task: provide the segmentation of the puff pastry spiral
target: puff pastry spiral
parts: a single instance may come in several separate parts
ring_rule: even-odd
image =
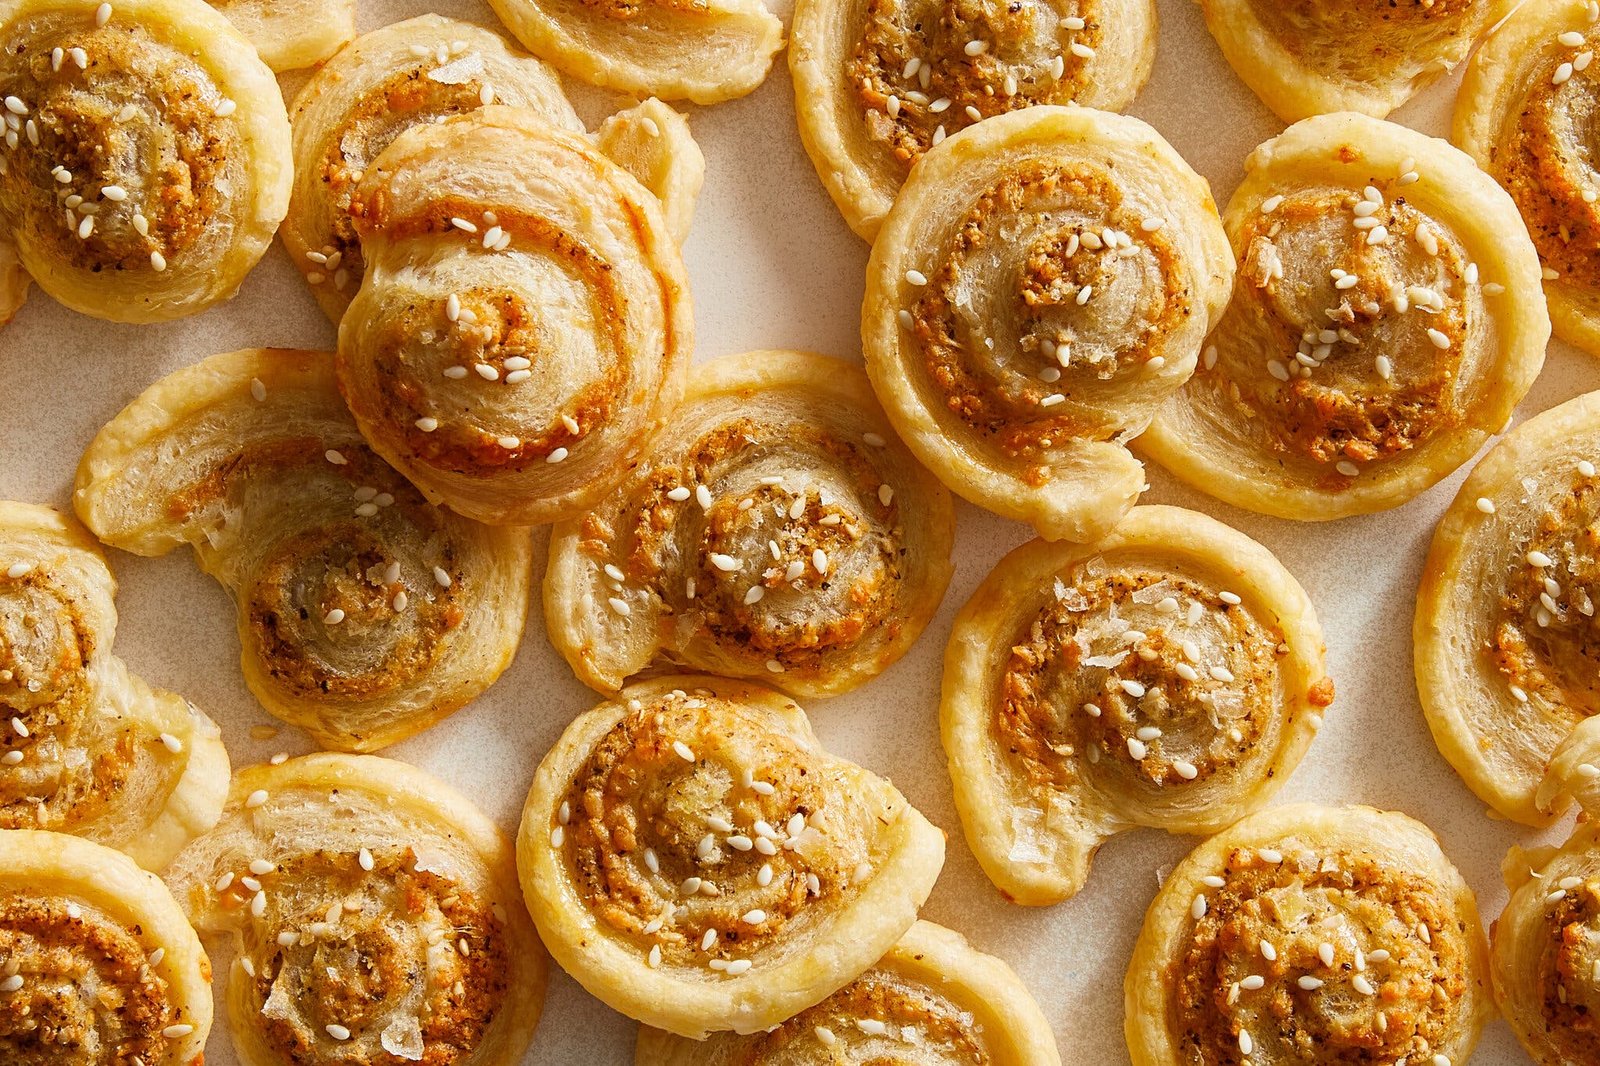
[[[1152,128],[1140,121],[1086,108],[1040,106],[995,117],[950,138],[923,158],[898,197],[873,247],[862,317],[863,346],[874,389],[911,450],[952,489],[980,506],[1033,525],[1046,539],[1091,540],[1108,530],[1133,504],[1144,485],[1143,468],[1124,446],[1192,372],[1205,334],[1226,303],[1234,266],[1208,187]]]
[[[166,875],[174,893],[203,933],[230,936],[236,951],[225,989],[229,1028],[243,1066],[356,1066],[418,1062],[431,1066],[509,1066],[520,1061],[540,1017],[545,991],[548,961],[517,894],[512,847],[495,825],[463,796],[414,767],[377,757],[323,754],[242,770],[236,777],[222,823],[183,852]]]
[[[894,438],[858,368],[810,352],[766,351],[725,358],[697,368],[686,400],[650,453],[617,491],[585,517],[562,523],[553,530],[544,590],[546,628],[552,642],[587,685],[609,693],[642,671],[679,664],[732,677],[760,678],[796,695],[830,695],[849,690],[878,674],[907,650],[936,611],[950,576],[953,517],[950,497]]]
[[[122,850],[148,869],[160,870],[191,837],[210,828],[218,817],[227,788],[229,761],[216,724],[178,695],[151,688],[111,652],[116,628],[115,582],[96,543],[75,523],[47,507],[0,501],[0,720],[0,829],[37,829],[73,833]]]
[[[1215,832],[1263,805],[1292,772],[1315,735],[1334,687],[1323,671],[1323,639],[1315,611],[1298,583],[1266,548],[1205,515],[1173,507],[1136,507],[1110,535],[1088,546],[1029,542],[1000,561],[957,618],[946,654],[941,730],[958,805],[971,849],[1006,897],[1033,906],[1058,902],[1080,890],[1102,840],[1128,827],[1149,826],[1194,833]]]
[[[1323,520],[1397,507],[1452,472],[1504,425],[1542,367],[1550,326],[1539,291],[1539,263],[1509,197],[1466,156],[1446,143],[1380,120],[1345,112],[1306,119],[1258,148],[1246,162],[1246,177],[1228,206],[1225,222],[1240,264],[1239,284],[1191,382],[1165,403],[1138,448],[1185,481],[1234,505],[1284,518]]]
[[[1217,1066],[1250,1062],[1255,1066],[1467,1063],[1491,1008],[1486,948],[1474,897],[1426,827],[1404,815],[1359,807],[1331,808],[1308,804],[1275,808],[1247,818],[1200,846],[1175,868],[1152,904],[1136,944],[1125,987],[1125,1033],[1134,1066]]]
[[[201,0],[121,0],[111,7],[91,0],[5,0],[0,3],[0,97],[5,103],[4,143],[0,147],[0,240],[14,242],[23,268],[54,298],[79,312],[117,321],[152,322],[193,314],[231,295],[265,251],[286,211],[290,182],[288,119],[271,72],[235,28]]]
[[[356,0],[207,0],[211,5],[224,13],[255,47],[263,60],[276,72],[312,66],[328,58],[355,36]]]
[[[369,751],[403,739],[443,719],[488,687],[509,663],[521,638],[530,580],[531,536],[527,530],[489,528],[427,503],[405,480],[365,448],[338,395],[329,354],[282,350],[250,350],[214,356],[157,382],[100,431],[80,462],[74,501],[78,514],[103,541],[141,555],[161,555],[187,542],[202,569],[217,579],[235,598],[245,681],[270,714],[304,728],[325,747]]]
[[[517,851],[522,887],[541,936],[558,962],[596,997],[646,1024],[696,1040],[714,1031],[758,1033],[821,1001],[869,969],[912,925],[943,864],[943,836],[884,779],[822,751],[801,708],[769,690],[706,677],[677,677],[635,685],[576,719],[539,767],[524,810]]]

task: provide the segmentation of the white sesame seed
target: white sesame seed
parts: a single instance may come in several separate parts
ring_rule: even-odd
[[[1580,460],[1577,464],[1577,469],[1579,474],[1584,477],[1594,477],[1596,473],[1596,468],[1594,464],[1587,460]]]
[[[88,56],[86,50],[81,47],[72,47],[67,50],[67,54],[80,69],[86,69],[88,64]]]
[[[258,918],[262,917],[265,913],[266,907],[266,893],[262,890],[257,890],[252,898],[250,906],[250,911],[253,917]]]
[[[1323,942],[1319,944],[1317,953],[1324,966],[1331,967],[1334,965],[1335,957],[1335,950],[1332,944],[1328,942]]]
[[[345,1026],[334,1023],[325,1026],[325,1030],[330,1037],[337,1041],[345,1041],[350,1039],[351,1031]]]
[[[214,113],[219,117],[227,117],[233,114],[237,109],[237,102],[229,98],[223,98],[214,109]]]
[[[927,277],[920,271],[913,269],[908,269],[905,273],[905,280],[910,284],[918,287],[925,286],[929,283]]]
[[[97,27],[104,27],[110,20],[112,16],[112,5],[108,2],[103,2],[97,8],[95,14],[95,22]]]
[[[1196,920],[1204,917],[1208,910],[1208,901],[1204,894],[1199,894],[1194,897],[1190,909],[1191,917]]]
[[[1254,1049],[1253,1039],[1247,1030],[1241,1030],[1238,1036],[1238,1043],[1241,1053],[1246,1056],[1251,1055]]]
[[[181,753],[183,749],[182,741],[171,733],[164,732],[159,735],[160,741],[167,750],[174,754]]]
[[[710,553],[709,560],[713,566],[722,572],[737,572],[741,567],[740,561],[728,555],[720,553]]]
[[[551,452],[546,458],[546,462],[550,464],[555,464],[560,463],[569,457],[569,449],[565,447],[558,447]],[[516,373],[526,374],[528,371],[520,371]]]
[[[1073,54],[1081,58],[1092,58],[1096,54],[1093,48],[1081,42],[1075,41],[1070,45],[1070,49]]]
[[[1388,356],[1379,354],[1374,361],[1375,368],[1380,377],[1386,380],[1391,380],[1393,371],[1392,362]]]
[[[1354,477],[1358,476],[1360,472],[1358,467],[1353,463],[1347,460],[1342,460],[1335,465],[1335,468],[1338,473],[1346,477]]]
[[[1552,83],[1557,86],[1562,85],[1570,80],[1574,72],[1574,68],[1572,62],[1563,62],[1557,68],[1552,78]]]
[[[1429,339],[1435,347],[1444,350],[1448,350],[1451,346],[1451,340],[1445,333],[1431,327],[1427,332]]]
[[[375,864],[373,856],[369,849],[363,847],[358,850],[358,864],[363,871],[370,872],[374,869]]]
[[[726,966],[726,972],[731,976],[739,976],[749,971],[753,967],[753,962],[747,959],[729,961]]]
[[[194,1031],[194,1026],[187,1024],[177,1024],[168,1026],[163,1029],[163,1036],[169,1039],[179,1039],[191,1035]],[[109,7],[109,5],[102,5],[102,7]]]
[[[514,450],[521,446],[521,441],[519,437],[512,435],[506,435],[497,438],[496,443],[502,448],[508,450]]]
[[[1540,551],[1534,550],[1527,553],[1526,560],[1530,566],[1541,568],[1545,568],[1553,565],[1553,561],[1551,557]]]
[[[673,751],[681,758],[686,761],[691,763],[695,762],[695,757],[694,753],[686,744],[681,741],[674,741],[672,747]]]
[[[1496,506],[1493,501],[1485,497],[1479,497],[1476,501],[1476,507],[1482,513],[1491,515],[1496,513]]]
[[[452,226],[467,233],[477,233],[477,226],[473,223],[465,219],[453,216],[450,220]]]
[[[1185,780],[1194,780],[1198,775],[1198,768],[1191,763],[1186,761],[1178,760],[1173,763],[1174,770]]]
[[[1297,984],[1302,990],[1311,991],[1317,990],[1323,986],[1324,982],[1320,979],[1310,975],[1304,975],[1298,979]]]
[[[758,602],[763,598],[765,591],[764,587],[760,585],[753,585],[746,592],[743,602],[747,605],[752,605]]]
[[[150,262],[153,269],[158,272],[164,272],[167,268],[168,264],[166,259],[159,250],[152,250],[150,254]]]
[[[691,496],[691,491],[687,488],[679,486],[669,490],[666,494],[667,498],[675,502],[681,502],[686,500]]]

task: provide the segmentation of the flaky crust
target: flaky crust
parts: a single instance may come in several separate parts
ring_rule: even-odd
[[[214,356],[156,382],[99,432],[80,462],[74,499],[78,516],[105,543],[144,555],[160,555],[187,542],[195,549],[198,564],[235,596],[245,681],[270,714],[305,728],[324,747],[371,751],[415,734],[452,713],[487,688],[510,662],[521,637],[531,578],[531,534],[524,529],[486,527],[427,503],[407,482],[365,447],[334,387],[332,357],[327,353],[257,349]]]
[[[1136,448],[1188,483],[1236,506],[1284,518],[1325,520],[1392,508],[1416,496],[1466,462],[1508,419],[1542,367],[1550,327],[1539,290],[1539,264],[1510,197],[1449,143],[1351,112],[1306,119],[1254,151],[1225,215],[1228,233],[1241,266],[1235,292],[1192,380],[1164,404]]]
[[[1207,185],[1151,127],[1136,119],[1085,108],[1040,106],[991,118],[948,139],[923,158],[900,193],[873,247],[862,315],[863,347],[873,386],[906,445],[951,489],[980,506],[1032,525],[1045,539],[1093,540],[1117,523],[1144,488],[1143,468],[1124,445],[1193,371],[1203,337],[1226,303],[1234,264]]]
[[[1274,808],[1249,817],[1196,848],[1165,880],[1144,921],[1125,981],[1125,1034],[1134,1066],[1218,1066],[1247,1060],[1258,1066],[1467,1062],[1492,1009],[1486,945],[1472,892],[1442,852],[1430,829],[1404,815],[1361,807],[1336,808],[1308,804]]]
[[[23,267],[54,298],[77,311],[118,322],[153,322],[191,315],[231,295],[264,253],[285,212],[291,183],[288,122],[273,74],[229,21],[200,0],[118,0],[104,26],[97,25],[98,0],[0,0],[0,96],[15,97],[24,109],[0,150],[0,240],[14,242]]]
[[[691,134],[687,118],[653,97],[605,119],[596,130],[596,141],[600,151],[634,177],[660,201],[668,230],[680,246],[688,235],[696,202],[705,178],[705,158]]]
[[[539,1020],[547,982],[547,959],[517,893],[512,844],[466,797],[412,766],[377,757],[321,754],[239,771],[220,825],[184,851],[166,874],[175,894],[202,933],[231,937],[235,953],[225,993],[233,1045],[245,1066],[386,1066],[406,1060],[433,1066],[506,1066],[520,1062]]]
[[[332,55],[355,36],[356,0],[206,0],[214,7],[223,12],[257,50],[263,60],[276,72],[313,66]]]
[[[945,657],[941,727],[957,804],[972,852],[1006,898],[1028,905],[1055,904],[1079,891],[1100,843],[1118,832],[1141,825],[1188,833],[1214,833],[1264,805],[1294,770],[1316,733],[1333,692],[1323,669],[1323,635],[1310,599],[1268,549],[1219,522],[1179,507],[1138,506],[1106,538],[1088,545],[1027,543],[999,562],[957,617]]]
[[[828,1066],[843,1062],[892,1062],[900,1066],[1061,1066],[1051,1026],[1024,984],[1003,960],[976,951],[961,934],[926,921],[918,921],[887,954],[851,984],[766,1033],[749,1035],[715,1034],[702,1042],[641,1026],[635,1053],[635,1066]]]
[[[601,692],[614,692],[630,678],[679,665],[732,677],[757,678],[799,696],[833,695],[852,689],[880,673],[907,651],[938,608],[951,573],[954,516],[949,495],[894,437],[859,368],[814,353],[761,350],[697,366],[685,400],[649,453],[619,488],[587,515],[553,529],[544,592],[546,634],[584,682]]]
[[[213,1013],[210,964],[193,929],[161,879],[137,866],[127,855],[78,837],[44,831],[0,829],[0,1058],[10,1066],[60,1066],[62,1062],[117,1063],[143,1062],[148,1066],[201,1066]]]
[[[696,1040],[717,1031],[758,1033],[819,1002],[862,974],[911,927],[943,864],[944,837],[884,779],[824,752],[799,706],[769,690],[721,679],[685,676],[640,683],[577,718],[541,762],[525,806],[518,841],[518,864],[524,895],[546,945],[563,968],[606,1004],[648,1025]]]
[[[822,182],[854,232],[871,242],[912,166],[934,143],[984,118],[1038,104],[1075,104],[1117,112],[1127,107],[1148,78],[1154,62],[1157,18],[1155,0],[1052,0],[1005,9],[944,5],[920,0],[798,0],[789,54],[801,138]]]
[[[1595,50],[1600,44],[1600,6],[1590,0],[1539,0],[1525,3],[1487,38],[1468,66],[1456,106],[1452,139],[1512,193],[1542,258],[1545,294],[1558,337],[1600,357],[1600,194],[1600,135],[1592,118],[1600,102],[1600,67],[1594,67]]]

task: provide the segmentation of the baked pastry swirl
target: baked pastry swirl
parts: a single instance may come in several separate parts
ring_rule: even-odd
[[[295,168],[295,185],[282,231],[283,244],[329,318],[337,324],[365,277],[366,265],[351,208],[363,210],[355,189],[377,158],[403,131],[497,102],[531,111],[551,125],[581,134],[583,127],[564,94],[557,76],[540,61],[510,46],[503,36],[470,23],[426,13],[364,34],[317,71],[296,97],[292,116]]]
[[[1467,1063],[1492,1008],[1486,947],[1472,891],[1443,854],[1431,830],[1404,815],[1361,807],[1331,808],[1308,804],[1275,808],[1253,815],[1202,844],[1172,871],[1151,906],[1135,947],[1125,986],[1125,1033],[1133,1066],[1210,1066],[1214,1064],[1384,1066],[1401,1062],[1438,1066]]]
[[[166,875],[174,893],[203,934],[230,936],[236,951],[225,989],[229,1029],[243,1066],[348,1066],[418,1062],[431,1066],[509,1066],[520,1061],[542,1013],[548,962],[517,893],[512,846],[496,826],[462,795],[412,766],[377,757],[321,754],[239,771],[221,824],[182,853]]]
[[[86,839],[47,831],[0,829],[0,1060],[11,1066],[61,1066],[65,1063],[160,1066],[194,1066],[202,1062],[213,1013],[210,964],[195,933],[164,883],[124,854]]]
[[[1081,889],[1096,849],[1110,835],[1139,825],[1192,833],[1213,833],[1265,804],[1294,769],[1315,735],[1334,689],[1323,670],[1324,641],[1313,606],[1296,580],[1267,549],[1214,519],[1178,507],[1138,506],[1104,539],[1086,546],[1031,541],[999,562],[958,616],[946,651],[941,724],[957,805],[973,854],[1008,899],[1033,906],[1059,902]]]
[[[680,246],[687,237],[705,173],[705,157],[691,135],[687,118],[653,97],[606,118],[596,130],[596,141],[600,151],[634,177],[660,200],[667,228]]]
[[[1234,264],[1207,185],[1152,128],[1138,120],[1085,108],[1041,106],[997,116],[954,136],[926,154],[905,184],[873,247],[862,316],[863,348],[874,388],[902,439],[945,484],[979,506],[1033,525],[1045,539],[1093,540],[1116,524],[1144,488],[1143,468],[1124,445],[1192,372],[1205,334],[1226,303]]]
[[[1350,110],[1382,119],[1423,88],[1448,73],[1469,55],[1477,41],[1523,0],[1348,0],[1332,4],[1317,0],[1199,0],[1208,26],[1237,75],[1283,120],[1290,123],[1317,114]],[[1534,7],[1550,0],[1535,0]]]
[[[710,104],[745,95],[763,82],[783,41],[783,23],[758,0],[488,0],[499,18],[529,50],[578,80],[626,94]]]
[[[1112,111],[1126,109],[1150,75],[1154,60],[1157,17],[1155,0],[1042,0],[1038,3],[946,5],[920,0],[798,0],[789,52],[801,139],[826,189],[856,233],[871,242],[912,165],[934,144],[984,118],[1040,104],[1075,104]]]
[[[526,526],[581,513],[601,500],[637,459],[681,394],[694,340],[685,267],[656,199],[584,138],[546,124],[531,112],[497,105],[407,130],[366,169],[353,209],[368,274],[341,325],[337,366],[341,391],[370,446],[434,500],[479,521]]]
[[[1226,313],[1208,339],[1200,367],[1184,389],[1167,400],[1137,447],[1180,478],[1235,506],[1285,518],[1323,520],[1397,507],[1451,473],[1504,425],[1542,367],[1550,326],[1538,286],[1540,264],[1509,197],[1465,155],[1444,142],[1380,120],[1346,112],[1307,119],[1259,147],[1246,162],[1246,175],[1224,216],[1241,271]]]
[[[1600,357],[1600,134],[1593,117],[1600,106],[1600,69],[1593,65],[1600,43],[1600,4],[1590,0],[1542,0],[1524,5],[1491,34],[1469,64],[1456,107],[1452,138],[1512,194],[1538,250],[1544,270],[1544,287],[1556,333],[1564,340]]]
[[[818,1003],[865,972],[909,930],[943,863],[944,837],[886,781],[821,749],[801,708],[769,690],[708,677],[676,677],[641,683],[578,717],[541,762],[527,800],[518,839],[518,865],[524,894],[544,942],[561,966],[602,1002],[646,1024],[695,1040],[717,1031],[759,1033]]]
[[[898,1066],[1061,1066],[1051,1026],[1024,984],[1004,961],[977,951],[959,933],[919,920],[889,952],[858,978],[823,1001],[764,1033],[748,1035],[717,1034],[697,1042],[641,1026],[634,1062],[636,1066],[830,1066],[840,1063],[894,1063]]]
[[[559,524],[553,532],[543,592],[548,637],[585,684],[610,693],[641,672],[683,665],[729,677],[758,678],[800,696],[834,695],[861,685],[903,655],[936,611],[950,578],[954,518],[950,498],[893,436],[858,368],[811,352],[767,351],[728,357],[697,367],[686,399],[650,452],[617,490],[586,516]]]
[[[1600,710],[1596,605],[1600,597],[1600,476],[1600,393],[1586,394],[1533,417],[1507,434],[1475,467],[1436,529],[1418,592],[1413,632],[1418,693],[1439,750],[1480,798],[1504,816],[1529,825],[1549,825],[1561,811],[1540,805],[1536,793],[1553,750],[1577,725]]]
[[[331,355],[314,351],[250,350],[214,356],[156,382],[99,432],[80,462],[75,495],[76,512],[102,541],[138,554],[156,556],[188,543],[203,569],[235,597],[245,682],[270,714],[306,729],[322,746],[359,751],[377,749],[421,731],[448,716],[487,688],[509,664],[521,639],[531,578],[531,534],[524,529],[486,527],[425,502],[416,490],[365,447],[335,389]]]
[[[151,322],[193,314],[231,295],[265,251],[285,212],[290,188],[289,127],[277,84],[253,48],[224,17],[199,0],[0,0],[0,98],[5,104],[0,160],[0,240],[14,243],[22,265],[48,294],[77,311],[114,321]]]
[[[206,0],[214,7],[222,11],[255,47],[263,60],[276,72],[312,66],[331,56],[355,36],[356,0]]]
[[[160,870],[190,838],[210,828],[218,818],[227,788],[229,761],[216,724],[178,695],[151,688],[111,652],[116,628],[115,582],[96,543],[78,525],[48,507],[0,501],[0,759],[0,829],[40,829],[76,834],[124,851],[148,869]]]

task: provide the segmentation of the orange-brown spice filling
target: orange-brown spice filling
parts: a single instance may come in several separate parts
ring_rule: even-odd
[[[750,1037],[733,1063],[743,1066],[782,1061],[791,1048],[795,1053],[817,1049],[817,1027],[828,1028],[843,1046],[873,1039],[862,1032],[859,1023],[865,1020],[885,1023],[889,1032],[879,1039],[907,1043],[907,1029],[915,1031],[909,1040],[926,1055],[938,1054],[938,1062],[947,1066],[988,1066],[993,1060],[981,1028],[973,1024],[971,1011],[939,990],[890,970],[873,969],[823,1001],[767,1033]],[[863,1060],[869,1066],[889,1066],[897,1060],[876,1058]]]
[[[1365,81],[1371,71],[1406,72],[1429,65],[1441,58],[1460,57],[1486,28],[1492,9],[1490,0],[1343,0],[1333,5],[1321,0],[1251,0],[1255,15],[1280,46],[1299,60],[1331,78]]]
[[[1548,939],[1541,947],[1536,973],[1543,1010],[1542,1037],[1564,1062],[1578,1063],[1600,1060],[1600,983],[1595,980],[1596,968],[1600,963],[1600,882],[1589,879],[1552,904],[1546,903]]]

